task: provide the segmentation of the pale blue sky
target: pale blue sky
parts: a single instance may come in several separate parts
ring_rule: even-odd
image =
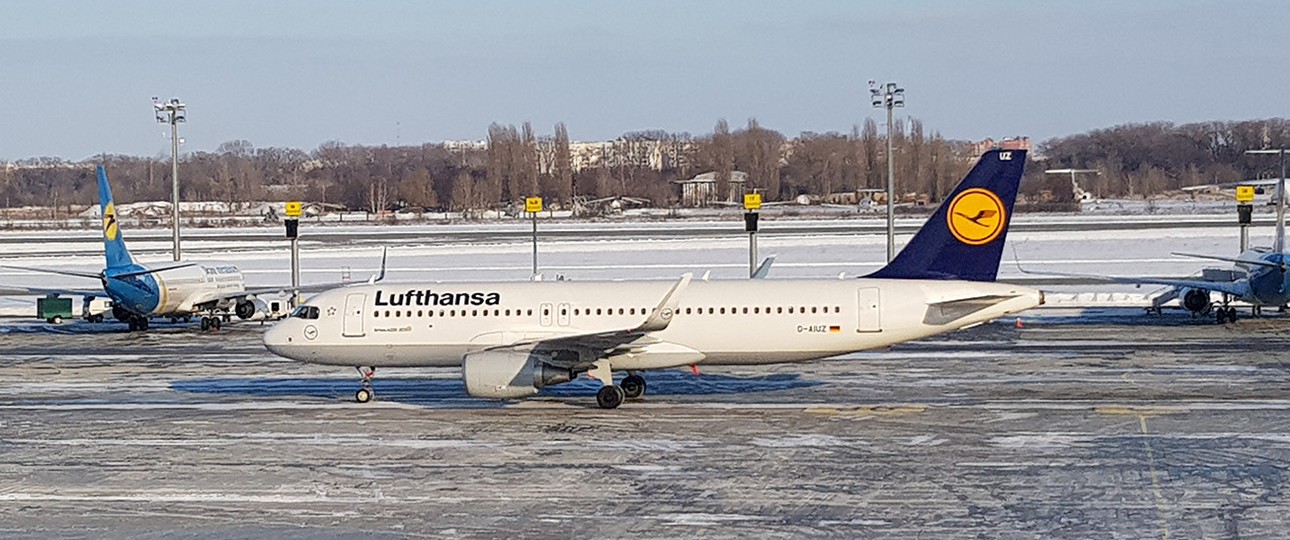
[[[1230,120],[1290,116],[1290,45],[1290,2],[1267,0],[1231,2],[1197,0],[1030,2],[978,1],[702,1],[600,2],[568,0],[423,2],[383,0],[207,1],[18,0],[0,6],[0,57],[6,73],[0,89],[0,160],[52,155],[79,161],[99,152],[152,155],[169,152],[164,127],[154,122],[149,99],[178,96],[189,105],[189,123],[180,128],[188,150],[212,150],[225,140],[246,139],[258,147],[284,146],[310,150],[331,139],[353,144],[388,144],[483,138],[488,124],[531,121],[540,135],[564,120],[573,139],[599,141],[644,128],[707,133],[720,117],[739,127],[751,117],[792,137],[803,131],[844,131],[868,117],[881,118],[867,100],[867,80],[895,80],[907,89],[907,113],[950,138],[973,139],[1025,135],[1040,140],[1128,122]]]

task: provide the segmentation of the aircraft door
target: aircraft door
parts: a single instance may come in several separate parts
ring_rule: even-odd
[[[366,295],[361,293],[353,293],[346,296],[345,308],[343,320],[343,331],[342,335],[345,337],[361,337],[365,335],[364,326],[364,313],[365,309]]]
[[[545,303],[540,305],[540,309],[539,313],[541,326],[552,326],[552,304]]]
[[[570,311],[571,309],[570,304],[566,303],[559,304],[557,313],[558,317],[557,321],[559,326],[568,326],[570,323]]]
[[[858,319],[857,332],[882,332],[881,321],[880,289],[871,287],[858,289],[858,301],[857,305],[858,313]]]

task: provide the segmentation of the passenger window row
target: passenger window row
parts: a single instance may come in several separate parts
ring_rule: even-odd
[[[784,306],[770,307],[756,306],[752,307],[703,307],[697,308],[687,307],[682,310],[677,310],[679,314],[691,315],[780,314],[816,314],[841,313],[841,306]],[[442,310],[375,310],[372,315],[377,318],[476,317],[532,317],[534,309],[520,310],[522,309]],[[574,308],[573,316],[638,315],[652,314],[657,309],[635,308],[623,308]],[[550,316],[549,310],[543,309],[543,316]],[[313,318],[317,318],[317,311],[314,307]]]

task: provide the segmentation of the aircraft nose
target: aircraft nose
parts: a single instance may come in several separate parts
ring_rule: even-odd
[[[288,319],[275,324],[266,331],[263,338],[264,344],[268,350],[280,356],[291,358],[290,351],[293,347],[295,339],[292,332],[292,322]]]

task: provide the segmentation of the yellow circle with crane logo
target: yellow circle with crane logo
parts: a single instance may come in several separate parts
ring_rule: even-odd
[[[118,235],[118,225],[114,205],[113,203],[110,203],[106,206],[103,218],[103,229],[105,237],[109,240],[115,240]]]
[[[994,240],[1002,233],[1007,216],[1003,201],[993,192],[979,188],[964,190],[950,202],[947,214],[949,230],[954,237],[965,244],[976,246],[986,244]]]

